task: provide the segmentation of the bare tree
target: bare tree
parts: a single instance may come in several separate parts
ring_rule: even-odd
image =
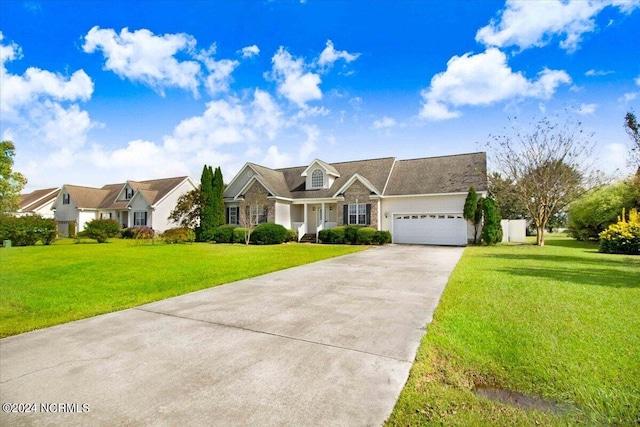
[[[245,229],[245,243],[247,246],[250,242],[251,234],[256,226],[261,223],[261,219],[263,218],[265,206],[260,203],[260,197],[256,194],[249,195],[245,193],[244,200],[239,209],[239,219],[240,225]]]
[[[563,124],[544,118],[524,129],[515,122],[502,135],[490,135],[491,140],[486,143],[493,168],[515,185],[515,197],[524,207],[534,222],[537,232],[537,244],[544,247],[544,234],[548,221],[582,193],[586,185],[590,167],[589,160],[595,144],[591,140],[593,135],[584,133],[580,122],[572,121],[569,117]]]

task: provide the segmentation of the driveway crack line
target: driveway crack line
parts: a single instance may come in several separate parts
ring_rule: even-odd
[[[407,360],[365,351],[311,340],[270,332],[217,322],[210,321],[172,314],[145,309],[137,307],[132,309],[159,315],[204,323],[212,325],[224,327],[262,334],[282,338],[318,345],[370,355],[383,358],[400,362],[412,364],[413,362]]]

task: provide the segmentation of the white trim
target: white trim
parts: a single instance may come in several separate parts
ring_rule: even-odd
[[[29,207],[37,203],[56,192],[58,192],[62,189],[58,188],[57,188],[55,189],[36,200],[27,205],[23,208],[21,208],[17,211],[21,211],[26,212]],[[53,201],[54,202],[54,204],[57,199],[57,196]]]
[[[257,171],[253,168],[250,162],[246,162],[245,164],[229,183],[227,184],[226,188],[231,188],[235,181],[239,179],[242,174],[243,171],[248,167],[252,170],[254,174],[253,176],[258,175],[259,175]],[[232,197],[234,197],[234,199],[241,193],[239,193]]]
[[[244,194],[251,186],[255,181],[259,182],[263,187],[269,194],[273,194],[273,190],[272,192],[257,175],[253,175],[247,182],[240,190],[236,196],[235,195],[234,200],[244,200],[244,197],[241,198],[240,195],[244,196]]]
[[[367,179],[356,173],[335,193],[333,197],[338,197],[338,195],[344,193],[355,181],[357,179],[371,191],[375,193],[378,196],[382,195],[380,193]]]
[[[331,203],[336,203],[339,201],[344,201],[344,197],[337,197],[335,198],[329,197],[325,198],[311,198],[297,199],[293,199],[291,200],[293,205],[312,204],[316,204],[324,202]]]
[[[128,208],[129,208],[136,196],[140,195],[150,208],[152,206],[146,198],[140,191],[141,190],[136,190],[135,192],[125,207]]]
[[[194,187],[191,189],[196,189],[197,187],[193,181],[188,175],[187,177],[178,184],[175,186],[168,192],[159,200],[153,205],[150,205],[154,208],[160,204],[161,203],[174,192],[178,189],[177,188],[187,181],[191,183],[190,184]]]
[[[267,196],[267,199],[270,200],[279,200],[283,201],[292,202],[295,200],[291,198],[289,198],[278,196]],[[241,200],[239,199],[238,199],[236,200]],[[229,202],[228,202],[226,203],[231,203]]]
[[[451,193],[441,193],[419,194],[397,195],[384,195],[380,197],[384,199],[397,198],[423,197],[433,197],[444,196],[465,195],[469,192],[453,192]],[[485,191],[478,191],[477,194],[485,195],[489,192]]]
[[[394,160],[390,170],[386,181],[382,192],[383,196],[385,194],[387,187],[393,172],[396,162],[397,162],[395,157],[394,156]]]
[[[316,163],[320,168],[324,169],[327,175],[331,175],[336,177],[340,177],[340,174],[329,170],[328,166],[334,168],[331,165],[317,158],[316,157],[309,165],[301,174],[301,176],[306,178],[309,172]]]

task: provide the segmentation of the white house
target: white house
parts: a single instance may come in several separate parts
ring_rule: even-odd
[[[52,208],[55,212],[55,218],[58,223],[58,230],[64,235],[68,235],[70,226],[74,226],[76,231],[82,231],[86,223],[94,219],[115,219],[121,224],[123,228],[147,226],[161,232],[176,225],[168,220],[169,213],[174,209],[179,196],[196,188],[196,184],[188,176],[142,181],[128,181],[124,183],[106,185],[101,188],[85,187],[65,184],[55,198]]]
[[[487,194],[486,153],[467,154],[407,160],[397,160],[392,157],[329,164],[319,159],[313,160],[309,165],[282,169],[272,169],[248,162],[229,183],[224,193],[227,224],[241,224],[241,215],[248,211],[259,216],[259,222],[273,222],[298,231],[299,239],[313,240],[321,230],[348,224],[366,225],[391,232],[394,243],[404,243],[446,245],[465,245],[473,236],[473,228],[463,217],[463,205],[469,189],[472,185],[481,196]]]
[[[60,190],[60,188],[51,188],[47,189],[37,190],[30,193],[21,195],[18,211],[15,215],[20,216],[34,214],[40,215],[45,218],[54,218],[54,214],[51,209]]]

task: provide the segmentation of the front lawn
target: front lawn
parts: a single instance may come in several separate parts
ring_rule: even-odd
[[[40,328],[127,308],[210,287],[361,250],[361,246],[347,246],[291,244],[264,246],[198,244],[176,245],[136,245],[135,241],[115,239],[105,244],[75,244],[68,238],[51,246],[16,247],[0,249],[0,338]]]
[[[640,257],[599,254],[595,245],[576,242],[566,238],[549,236],[545,248],[528,245],[499,245],[495,247],[468,247],[450,279],[434,318],[420,347],[408,381],[388,422],[387,426],[454,425],[462,426],[509,425],[638,425],[640,421]],[[472,390],[483,387],[520,393],[534,397],[536,409],[517,409],[513,394],[502,393],[508,403],[477,397]],[[515,396],[521,401],[527,397]]]

